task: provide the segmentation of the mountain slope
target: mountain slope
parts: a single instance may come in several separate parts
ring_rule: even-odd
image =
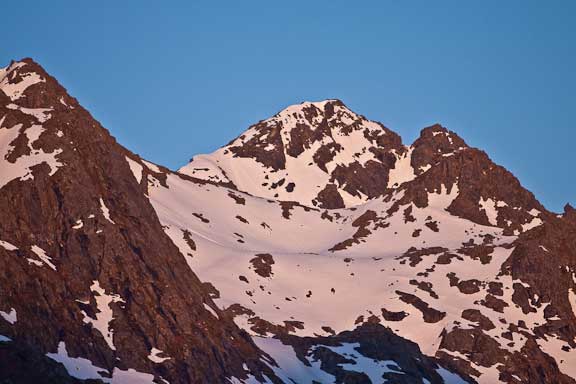
[[[236,323],[255,334],[329,335],[352,329],[366,321],[383,323],[401,336],[418,343],[424,352],[482,382],[533,382],[535,374],[542,382],[573,382],[575,361],[570,352],[574,345],[574,283],[566,281],[552,293],[545,273],[536,272],[536,277],[514,272],[517,255],[525,249],[525,239],[548,223],[560,221],[566,228],[572,225],[550,213],[505,169],[493,163],[485,153],[469,146],[453,132],[437,125],[425,129],[414,143],[403,150],[387,173],[373,173],[388,184],[379,196],[348,208],[327,210],[313,207],[298,196],[295,203],[270,200],[269,191],[255,183],[243,192],[240,185],[201,185],[177,175],[167,177],[168,188],[155,188],[149,193],[166,231],[183,252],[189,254],[188,263],[201,277],[220,289],[219,306],[233,311]],[[563,255],[570,264],[560,264],[554,253],[542,260],[547,269],[573,271],[574,250]],[[200,178],[203,174],[195,170],[197,159],[218,159],[224,152],[220,150],[206,157],[196,157],[180,171]],[[308,108],[325,103],[305,103],[276,115],[303,115]],[[243,157],[232,153],[226,161],[244,163]],[[217,208],[206,204],[209,198],[219,202]],[[186,248],[190,238],[194,243],[194,249]],[[534,253],[547,253],[544,245]],[[536,368],[531,358],[542,362]],[[260,145],[269,145],[260,138]]]
[[[339,99],[295,105],[249,128],[244,134],[212,154],[197,156],[177,173],[146,161],[120,146],[50,75],[29,59],[0,70],[0,334],[0,352],[17,369],[0,368],[0,378],[37,383],[25,368],[47,370],[46,382],[92,379],[116,383],[271,383],[574,383],[576,362],[576,212],[568,205],[563,216],[550,213],[507,170],[493,163],[484,152],[468,146],[457,134],[438,125],[426,128],[412,145],[405,146],[396,133],[351,111]]]

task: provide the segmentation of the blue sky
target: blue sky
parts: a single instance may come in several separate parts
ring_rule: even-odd
[[[152,161],[177,169],[194,154],[209,152],[228,142],[251,124],[268,117],[288,105],[307,100],[340,98],[352,109],[397,131],[410,144],[422,128],[437,121],[460,134],[471,145],[482,148],[498,163],[508,168],[549,208],[559,212],[567,201],[576,206],[576,28],[576,2],[572,0],[548,2],[527,0],[511,1],[310,1],[271,2],[267,1],[113,1],[85,2],[56,0],[29,2],[9,2],[2,5],[1,34],[0,65],[5,66],[12,58],[33,57],[62,82],[125,146]]]

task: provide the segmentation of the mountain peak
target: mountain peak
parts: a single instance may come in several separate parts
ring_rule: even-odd
[[[566,203],[564,207],[564,216],[567,216],[565,217],[572,215],[576,216],[576,210],[570,203]]]
[[[17,61],[13,61],[6,67],[0,70],[0,170],[0,188],[13,181],[28,181],[44,173],[52,176],[67,164],[71,164],[78,160],[83,149],[93,146],[96,141],[105,141],[111,139],[106,130],[97,123],[61,85],[30,57]],[[83,160],[86,161],[86,154],[82,154]]]
[[[43,67],[31,58],[25,58],[18,61],[13,61],[6,67],[0,69],[0,99],[6,98],[7,103],[16,105],[20,108],[44,109],[61,110],[80,106],[76,100],[68,95],[66,90],[60,85],[58,81],[47,73]]]
[[[452,149],[456,149],[462,147],[468,147],[464,140],[456,133],[437,123],[430,126],[426,127],[421,130],[419,138],[415,141],[414,146],[417,146],[421,144],[425,141],[428,142],[432,142],[437,145],[445,147],[449,147]]]
[[[273,116],[250,127],[241,135],[224,147],[209,155],[195,156],[191,162],[179,171],[191,176],[217,182],[233,184],[239,189],[261,197],[298,202],[307,205],[325,208],[339,208],[359,204],[377,196],[381,196],[387,188],[389,170],[395,163],[397,154],[406,152],[400,137],[380,123],[369,120],[351,110],[340,100],[331,99],[317,102],[305,102],[288,107]]]
[[[324,111],[335,106],[338,106],[347,108],[341,100],[337,99],[325,99],[318,101],[304,101],[300,103],[290,105],[279,112],[274,116],[286,115],[290,115],[294,113],[298,113],[306,109],[315,108],[319,110]]]
[[[224,184],[259,197],[283,201],[294,201],[307,206],[330,209],[358,206],[378,197],[388,199],[395,190],[405,194],[400,204],[414,203],[419,207],[428,206],[428,192],[446,190],[449,196],[454,186],[458,196],[447,209],[453,214],[481,224],[499,226],[509,233],[520,233],[539,222],[548,212],[509,172],[493,163],[484,152],[469,147],[461,137],[438,123],[422,129],[420,136],[409,148],[403,145],[400,136],[382,125],[355,113],[339,100],[327,100],[318,102],[306,102],[288,107],[275,115],[248,128],[244,133],[224,147],[211,154],[197,156],[179,172],[201,179]]]
[[[27,58],[20,61],[12,61],[7,67],[0,69],[0,91],[12,101],[15,102],[20,99],[26,97],[26,93],[29,88],[35,85],[46,81],[46,73],[40,66],[31,59]]]
[[[435,123],[430,126],[426,127],[421,130],[421,136],[428,134],[430,132],[448,132],[448,129],[438,123]]]
[[[310,125],[316,128],[324,121],[327,123],[332,122],[332,125],[346,124],[350,124],[355,121],[363,118],[363,116],[357,114],[347,107],[341,100],[335,99],[328,99],[314,102],[306,101],[299,104],[294,104],[289,106],[277,113],[272,117],[263,121],[269,122],[268,127],[276,127],[280,124],[283,131],[289,131],[303,125]],[[327,129],[323,133],[329,133]]]
[[[439,124],[435,124],[421,130],[420,136],[412,145],[412,152],[411,165],[416,170],[416,174],[422,173],[445,157],[451,156],[469,147],[458,135]]]

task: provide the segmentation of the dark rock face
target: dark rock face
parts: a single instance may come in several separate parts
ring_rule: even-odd
[[[282,342],[293,347],[300,361],[306,362],[310,359],[320,363],[323,370],[335,376],[335,382],[344,384],[373,383],[367,375],[354,366],[360,367],[362,357],[374,361],[387,362],[391,371],[383,373],[382,378],[384,382],[401,384],[408,383],[421,383],[427,380],[431,383],[444,383],[443,379],[438,372],[439,366],[435,360],[422,354],[417,344],[411,342],[396,335],[388,328],[376,323],[367,322],[351,331],[346,331],[333,336],[312,338],[307,336],[303,338],[291,335],[279,335]],[[462,382],[473,382],[471,378],[461,375]],[[344,348],[345,352],[338,348],[346,345],[355,347],[351,348]],[[346,363],[348,368],[343,368]]]
[[[223,318],[215,319],[205,306],[216,307],[173,243],[164,233],[153,209],[145,196],[146,186],[137,181],[126,159],[142,164],[140,159],[120,146],[58,83],[31,60],[25,60],[9,77],[17,84],[18,78],[38,74],[43,81],[27,88],[20,99],[0,105],[3,126],[19,132],[8,162],[15,163],[30,152],[21,148],[57,154],[49,166],[45,161],[30,168],[30,176],[9,181],[0,188],[0,239],[14,247],[0,246],[0,311],[16,311],[18,320],[12,324],[0,319],[0,333],[42,353],[56,352],[60,343],[64,343],[69,356],[86,358],[105,371],[134,369],[174,383],[220,382],[231,376],[245,377],[244,363],[253,369],[256,376],[265,367],[259,360],[259,352],[248,337],[231,322]],[[50,119],[42,121],[20,108],[50,108]],[[94,325],[104,309],[113,313],[104,333]],[[156,363],[147,358],[152,348],[162,350],[170,358],[161,363]],[[43,130],[33,143],[29,141],[35,125],[41,125]],[[114,298],[105,309],[96,301],[106,297]],[[141,166],[144,173],[153,171]]]
[[[97,383],[101,383],[101,381],[85,381],[76,379],[70,376],[64,367],[55,361],[47,357],[41,352],[25,346],[19,345],[13,342],[0,342],[0,382],[5,383],[38,384],[73,384],[88,383],[92,382]]]
[[[254,269],[257,274],[263,277],[269,277],[273,274],[272,269],[272,265],[275,263],[272,255],[268,254],[257,254],[251,261],[252,265]]]
[[[403,311],[397,312],[388,311],[387,309],[383,308],[382,310],[382,314],[385,320],[390,321],[401,321],[406,317],[409,315],[407,313]]]
[[[446,315],[446,313],[437,310],[433,308],[427,303],[418,297],[414,295],[399,291],[395,291],[399,296],[400,300],[404,301],[404,302],[414,306],[416,308],[422,313],[423,320],[428,323],[434,323],[439,321],[443,319]]]
[[[522,235],[510,257],[502,267],[502,273],[511,275],[515,279],[521,280],[526,285],[516,285],[512,299],[514,303],[522,308],[523,312],[528,313],[544,307],[546,318],[557,318],[558,320],[550,321],[540,327],[542,334],[556,335],[560,339],[565,341],[572,348],[576,347],[576,315],[573,310],[576,303],[570,302],[571,294],[576,294],[576,283],[573,276],[573,272],[576,268],[576,221],[572,215],[566,212],[563,216],[550,219],[542,225]]]
[[[411,159],[411,164],[418,174],[425,173],[424,169],[432,166],[443,160],[441,159],[454,153],[468,148],[467,144],[456,134],[437,124],[423,129],[420,136],[413,144],[413,151]]]
[[[265,149],[266,145],[269,143],[276,147],[283,147],[282,139],[280,135],[280,131],[282,127],[281,123],[277,123],[271,127],[262,122],[252,127],[260,133],[240,146],[230,146],[229,150],[237,157],[249,157],[254,159],[268,168],[275,170],[279,170],[285,167],[285,155],[283,151],[269,151]],[[266,141],[260,139],[264,136],[266,136]]]
[[[330,209],[344,208],[344,202],[335,184],[327,184],[324,189],[319,192],[317,198],[319,208]]]
[[[574,292],[575,284],[571,272],[575,270],[576,256],[576,221],[573,214],[567,212],[561,217],[549,217],[544,224],[521,235],[516,242],[514,250],[502,266],[501,275],[511,275],[515,281],[522,281],[513,285],[512,302],[508,303],[496,297],[503,295],[502,286],[494,281],[489,284],[490,293],[483,301],[483,305],[498,312],[510,305],[516,305],[525,313],[535,313],[543,310],[545,318],[551,319],[535,329],[535,336],[527,332],[522,321],[509,324],[509,331],[501,336],[512,341],[507,345],[512,348],[519,336],[527,338],[523,346],[517,351],[512,352],[499,346],[497,342],[485,333],[494,328],[494,323],[477,310],[464,310],[461,317],[478,325],[472,329],[455,329],[443,335],[440,351],[436,355],[444,365],[474,375],[476,370],[467,361],[456,359],[442,350],[455,351],[463,355],[470,356],[473,362],[484,367],[499,364],[500,380],[513,383],[574,383],[575,379],[561,373],[557,361],[543,351],[539,344],[541,341],[555,338],[564,343],[563,349],[568,355],[576,346],[576,319],[570,299],[570,292]]]
[[[429,143],[425,141],[429,131],[424,130],[420,139],[415,142],[413,161],[422,162],[434,165],[405,187],[405,196],[397,205],[403,205],[411,201],[418,207],[426,207],[428,203],[427,192],[439,192],[445,187],[449,194],[455,187],[459,193],[447,210],[452,214],[483,225],[496,225],[506,229],[507,234],[523,231],[522,226],[530,224],[534,219],[547,218],[552,215],[535,199],[533,194],[522,187],[518,180],[509,172],[502,167],[495,165],[484,152],[473,148],[463,147],[447,154],[436,156],[430,158],[414,160],[420,145],[428,151],[433,143]],[[506,202],[492,208],[497,214],[497,220],[488,218],[486,210],[482,207],[482,203],[491,204],[493,202]],[[452,140],[461,140],[455,134],[451,133]],[[443,152],[445,147],[441,146],[436,149]]]

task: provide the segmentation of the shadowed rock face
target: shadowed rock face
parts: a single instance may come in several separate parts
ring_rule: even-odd
[[[382,379],[390,383],[419,383],[427,381],[434,384],[446,382],[438,372],[440,366],[434,358],[423,355],[417,345],[396,335],[389,329],[376,322],[367,322],[352,330],[326,337],[311,337],[301,338],[289,335],[281,335],[280,340],[284,343],[293,347],[298,358],[302,361],[313,361],[320,364],[326,372],[331,373],[335,378],[335,382],[344,384],[361,383],[371,384],[371,374],[368,364],[361,365],[364,359],[368,362],[384,362],[388,368],[382,375]],[[341,366],[352,363],[353,369],[347,370]],[[470,377],[463,376],[464,380],[473,381]]]
[[[437,124],[422,130],[420,137],[412,144],[411,164],[417,176],[403,187],[405,194],[403,199],[398,202],[399,206],[411,201],[418,207],[428,206],[427,196],[429,191],[441,191],[444,185],[450,193],[452,188],[457,188],[458,194],[448,209],[449,213],[483,225],[494,225],[505,229],[507,234],[520,233],[523,225],[529,227],[535,218],[551,217],[550,213],[538,202],[532,193],[523,188],[518,180],[504,168],[493,163],[483,151],[469,147],[458,135]],[[492,217],[487,210],[491,210],[496,217]]]
[[[23,347],[18,345],[13,342],[0,343],[0,382],[20,383],[73,384],[84,382],[69,376],[64,367],[41,353],[30,348]]]
[[[102,382],[127,382],[129,375],[138,382],[203,383],[309,382],[368,383],[386,379],[391,383],[452,382],[569,383],[576,341],[576,211],[569,205],[562,216],[549,213],[513,175],[440,124],[425,128],[411,146],[403,145],[398,134],[349,110],[339,99],[293,106],[250,127],[244,134],[211,155],[198,156],[178,173],[147,162],[124,148],[36,63],[27,58],[0,71],[0,381],[31,383],[77,383],[89,378]]]

